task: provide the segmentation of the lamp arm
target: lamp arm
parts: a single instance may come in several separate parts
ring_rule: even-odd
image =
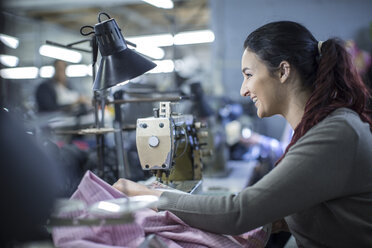
[[[79,48],[72,47],[72,45],[78,44],[91,40],[89,39],[84,39],[84,40],[76,42],[66,45],[58,43],[52,41],[46,40],[46,44],[47,44],[59,47],[66,48],[72,50],[74,50],[84,52],[91,53],[92,51],[90,50]]]
[[[90,40],[88,37],[87,39],[83,39],[79,41],[73,42],[66,45],[68,47],[72,47],[74,45],[80,44],[86,42],[90,41]]]

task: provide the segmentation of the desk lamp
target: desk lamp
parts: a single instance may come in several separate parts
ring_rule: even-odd
[[[100,128],[104,127],[105,90],[113,86],[117,85],[141,75],[154,68],[157,65],[143,56],[128,48],[127,44],[135,45],[125,40],[115,20],[105,13],[101,12],[98,16],[98,22],[94,27],[90,26],[84,26],[80,29],[80,33],[85,36],[94,34],[92,38],[93,61],[92,65],[93,69],[93,88],[94,94],[95,116],[96,128]],[[99,170],[99,176],[104,176],[104,138],[102,134],[96,135]],[[125,177],[124,168],[123,160],[122,156],[118,156],[119,168],[119,177]],[[95,64],[99,50],[101,59],[97,74],[95,72]],[[101,104],[101,123],[98,119],[98,115],[99,101]],[[94,30],[84,34],[84,28],[90,28]],[[101,22],[101,15],[105,15],[108,19]],[[121,127],[118,125],[120,138],[115,140],[121,140]],[[122,149],[122,142],[115,145],[120,147],[116,150]]]
[[[137,77],[154,68],[156,64],[132,50],[128,48],[127,43],[124,39],[122,34],[114,18],[110,18],[106,13],[100,13],[98,19],[99,23],[94,26],[95,35],[99,50],[102,57],[101,61],[94,83],[93,90],[99,90],[106,89],[133,78]],[[101,22],[100,16],[105,15],[110,19]]]

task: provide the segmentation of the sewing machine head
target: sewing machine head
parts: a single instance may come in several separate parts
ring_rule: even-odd
[[[208,137],[208,133],[202,129],[204,125],[195,121],[192,115],[185,115],[177,114],[172,111],[172,104],[169,102],[160,102],[160,108],[154,110],[154,117],[144,118],[137,119],[136,136],[136,141],[139,158],[141,166],[144,170],[150,170],[154,172],[161,181],[187,181],[200,180],[202,177],[202,166],[201,157],[209,152],[201,149]]]

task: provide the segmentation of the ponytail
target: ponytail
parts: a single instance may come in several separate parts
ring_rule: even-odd
[[[304,114],[301,121],[295,129],[294,134],[291,141],[287,147],[284,154],[276,163],[276,166],[282,160],[288,151],[297,141],[301,137],[311,128],[322,120],[332,112],[337,109],[343,107],[351,109],[358,113],[362,121],[369,123],[371,132],[372,132],[372,125],[371,112],[367,106],[367,101],[371,98],[371,94],[366,86],[357,72],[355,67],[352,63],[350,56],[344,47],[343,41],[336,39],[330,39],[321,44],[321,51],[319,54],[319,63],[315,80],[313,84],[313,91],[305,107]]]

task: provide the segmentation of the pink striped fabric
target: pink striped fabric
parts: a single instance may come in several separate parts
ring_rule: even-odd
[[[268,235],[262,228],[258,228],[242,235],[238,236],[229,236],[216,234],[203,231],[189,226],[176,216],[170,212],[166,211],[158,213],[149,209],[145,209],[135,213],[135,223],[119,225],[87,227],[64,227],[54,228],[52,231],[53,240],[56,247],[65,248],[105,248],[126,247],[130,248],[140,246],[144,241],[147,235],[154,234],[164,243],[171,248],[185,247],[188,248],[211,247],[243,247],[252,248],[263,247],[267,239]],[[99,178],[89,171],[88,171],[83,178],[77,190],[70,199],[83,200],[88,206],[99,201],[125,197],[126,196]],[[88,218],[93,216],[85,211],[70,213],[68,217],[81,218]]]

